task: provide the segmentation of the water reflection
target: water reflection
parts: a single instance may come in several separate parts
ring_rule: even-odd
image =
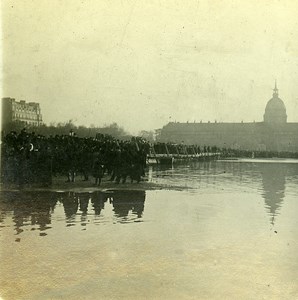
[[[2,218],[0,219],[5,219],[6,215],[12,214],[12,219],[15,225],[16,234],[20,234],[24,231],[23,227],[30,225],[32,230],[38,229],[40,231],[44,231],[50,228],[51,220],[51,215],[54,211],[57,201],[53,193],[41,192],[7,192],[1,194],[1,202],[0,206]],[[45,235],[45,233],[40,233],[41,236]],[[37,224],[38,228],[35,228]]]
[[[116,217],[121,219],[121,222],[127,222],[129,213],[131,212],[135,217],[133,217],[134,221],[135,221],[142,218],[143,210],[144,212],[145,195],[145,191],[115,191],[111,199],[112,204],[114,209],[114,212]]]
[[[143,221],[146,195],[145,191],[110,190],[112,191],[87,193],[65,192],[13,191],[0,193],[0,232],[11,226],[12,221],[16,236],[25,231],[38,230],[41,236],[46,235],[46,230],[51,228],[55,222],[62,222],[68,227],[79,225],[86,229],[88,224],[119,223],[131,223]],[[206,195],[210,193],[219,195],[219,199],[231,193],[238,194],[250,192],[254,195],[252,202],[263,198],[266,212],[269,216],[272,226],[276,221],[277,216],[281,213],[281,209],[286,197],[286,187],[288,194],[296,190],[298,179],[298,164],[231,162],[203,162],[186,165],[181,165],[169,168],[158,166],[150,169],[151,181],[171,187],[171,189],[188,190],[192,193]],[[164,204],[155,202],[155,209],[159,209]],[[209,205],[217,205],[216,202]]]
[[[94,193],[91,198],[91,201],[95,215],[98,216],[99,216],[101,212],[104,208],[105,207],[105,203],[111,196],[110,194],[98,192],[96,193]]]
[[[275,164],[260,164],[260,169],[262,176],[263,191],[262,195],[264,199],[265,203],[265,207],[271,219],[271,223],[273,226],[277,215],[279,215],[282,204],[285,196],[285,192],[286,178],[287,170],[286,165],[280,164],[281,165]]]
[[[52,218],[56,209],[63,209],[65,217],[61,220],[65,222],[67,227],[74,226],[79,223],[82,226],[86,226],[88,222],[92,221],[96,222],[98,216],[100,216],[105,207],[105,203],[109,200],[109,203],[114,213],[114,218],[109,221],[116,223],[123,223],[140,221],[143,215],[145,199],[145,191],[115,191],[86,193],[64,192],[50,192],[18,191],[16,192],[1,192],[0,207],[0,229],[10,226],[5,224],[6,219],[10,219],[13,221],[15,230],[17,235],[24,232],[24,226],[30,226],[31,231],[36,230],[40,230],[40,236],[44,236],[47,234],[44,231],[51,228]],[[93,220],[87,218],[93,215]]]
[[[297,163],[280,163],[265,161],[261,162],[233,161],[209,161],[205,162],[190,162],[189,165],[177,165],[173,167],[157,166],[153,167],[152,171],[151,181],[163,184],[171,184],[176,187],[193,188],[195,193],[199,189],[203,189],[207,192],[217,191],[221,190],[225,193],[235,192],[258,191],[264,200],[264,204],[266,211],[270,218],[270,223],[273,225],[276,220],[277,215],[279,215],[285,196],[286,185],[292,185],[297,181],[298,169]],[[289,182],[285,182],[287,177]],[[155,172],[157,174],[154,179]]]
[[[61,192],[59,201],[63,204],[64,210],[65,215],[67,220],[69,220],[74,219],[77,212],[79,203],[78,202],[78,198],[77,194],[73,192],[69,192],[70,193],[62,193]]]

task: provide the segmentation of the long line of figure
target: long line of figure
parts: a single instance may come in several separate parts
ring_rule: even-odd
[[[141,138],[133,138],[129,141],[118,140],[110,136],[100,134],[95,138],[81,138],[72,134],[68,135],[59,135],[47,137],[41,135],[37,135],[33,132],[29,133],[24,129],[18,134],[15,132],[11,132],[4,137],[2,141],[1,148],[2,180],[8,182],[12,182],[21,184],[39,182],[50,184],[53,176],[62,175],[67,176],[67,182],[74,182],[78,173],[83,174],[85,180],[89,180],[90,175],[94,176],[96,184],[100,185],[102,177],[106,173],[111,175],[110,181],[126,183],[127,177],[140,183],[146,166],[146,157],[150,147],[149,143]]]

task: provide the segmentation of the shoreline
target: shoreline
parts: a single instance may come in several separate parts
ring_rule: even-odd
[[[148,175],[143,178],[140,183],[135,182],[131,183],[128,179],[126,183],[117,183],[109,181],[110,176],[106,175],[103,178],[100,186],[96,185],[92,176],[91,175],[89,181],[84,181],[82,175],[78,175],[75,182],[66,182],[67,177],[60,175],[52,178],[52,183],[50,184],[44,185],[36,183],[32,184],[25,184],[21,186],[13,183],[0,183],[0,192],[51,192],[71,192],[82,193],[105,192],[119,190],[175,190],[179,191],[186,190],[190,190],[193,188],[183,186],[162,184],[148,181]],[[288,158],[239,158],[236,157],[232,158],[220,159],[216,161],[235,163],[253,163],[294,164],[298,164],[298,159]]]
[[[119,190],[140,190],[144,191],[151,190],[182,190],[182,188],[178,186],[160,184],[152,182],[148,182],[146,178],[139,183],[135,182],[131,183],[129,181],[125,183],[121,183],[117,184],[108,180],[108,177],[103,178],[102,182],[100,186],[96,186],[93,179],[88,181],[83,181],[80,177],[74,182],[66,182],[66,177],[62,176],[54,177],[52,183],[47,186],[36,185],[32,184],[32,185],[27,184],[27,185],[20,186],[16,184],[10,184],[0,183],[0,193],[3,192],[58,192],[56,193],[62,192],[88,193],[99,192],[105,192]]]
[[[267,163],[298,163],[298,159],[296,158],[281,158],[277,157],[271,158],[252,158],[236,157],[232,157],[230,158],[221,158],[216,161],[220,161],[237,162],[248,162]]]

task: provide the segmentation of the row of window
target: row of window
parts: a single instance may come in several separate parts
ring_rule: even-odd
[[[32,107],[28,106],[30,107],[25,107],[13,106],[13,110],[15,111],[28,112],[35,112],[40,113],[40,110],[36,108]]]
[[[19,122],[23,124],[30,125],[34,125],[38,126],[44,123],[41,121],[31,121],[17,120],[12,120],[18,122]]]
[[[39,125],[42,123],[40,122],[31,122],[25,121],[27,122],[23,122],[27,125]]]
[[[21,119],[37,120],[41,119],[39,115],[38,117],[35,113],[34,115],[30,114],[14,114],[13,113],[12,118]]]

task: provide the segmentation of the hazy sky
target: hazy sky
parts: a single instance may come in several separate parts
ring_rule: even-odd
[[[45,123],[73,120],[78,125],[103,125],[115,122],[134,133],[140,130],[160,128],[170,120],[185,121],[262,121],[266,102],[271,98],[275,79],[277,79],[280,95],[287,107],[288,121],[298,122],[298,1],[252,0],[248,1],[220,0],[163,0],[84,0],[2,0],[3,78],[3,96],[40,102]]]

